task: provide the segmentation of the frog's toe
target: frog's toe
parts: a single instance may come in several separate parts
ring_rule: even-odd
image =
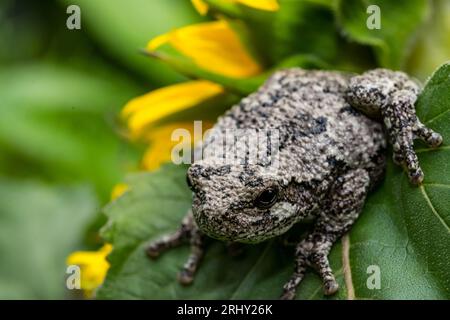
[[[179,283],[186,286],[186,285],[190,285],[193,282],[194,278],[194,273],[192,270],[182,269],[179,273],[177,278]]]
[[[414,132],[415,135],[426,143],[431,147],[434,148],[438,147],[442,144],[443,140],[442,136],[438,133],[427,127],[421,124],[420,123],[418,127]]]
[[[412,137],[406,134],[400,134],[397,139],[397,143],[394,146],[394,162],[400,162],[405,164],[410,182],[415,185],[418,185],[422,183],[424,178],[424,173],[420,167],[418,158],[413,146],[413,139],[418,138],[425,142],[429,147],[436,148],[442,144],[443,140],[442,136],[438,133],[427,127],[417,120],[415,124],[410,127],[412,133]],[[399,148],[395,149],[397,145]]]
[[[324,294],[327,295],[332,295],[336,293],[338,291],[339,287],[339,286],[335,279],[331,279],[331,280],[326,281],[323,286],[324,290]]]
[[[161,252],[161,248],[155,243],[151,243],[146,249],[146,253],[148,257],[152,259],[156,259],[160,254]]]
[[[280,300],[292,300],[294,299],[296,294],[295,290],[285,290],[281,296],[280,295]]]
[[[421,184],[424,178],[424,174],[420,166],[418,158],[413,146],[413,140],[411,136],[405,135],[399,135],[396,142],[393,145],[393,160],[396,164],[404,166],[408,175],[409,180],[412,184],[417,185]]]
[[[300,263],[296,268],[296,270],[292,275],[288,282],[287,281],[283,287],[283,293],[280,297],[281,300],[292,300],[294,299],[296,294],[296,290],[303,278],[305,273],[305,267],[303,263]]]
[[[408,176],[410,182],[415,185],[419,185],[423,182],[424,176],[424,174],[421,168],[420,168],[418,159],[416,154],[413,151],[406,155],[405,157],[405,163]]]
[[[424,174],[421,168],[420,167],[417,169],[409,170],[408,173],[409,181],[415,185],[419,185],[423,182],[424,176]]]

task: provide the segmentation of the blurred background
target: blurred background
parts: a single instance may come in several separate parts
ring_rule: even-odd
[[[0,38],[3,44],[0,48],[0,298],[50,299],[71,298],[70,293],[65,288],[65,259],[72,251],[83,249],[97,249],[102,243],[97,231],[105,221],[99,210],[109,201],[112,188],[122,180],[126,173],[137,170],[145,147],[129,142],[117,118],[122,107],[128,100],[156,88],[187,80],[184,76],[158,61],[151,59],[138,52],[154,37],[175,28],[207,20],[196,12],[190,1],[182,0],[80,0],[76,1],[62,0],[0,0]],[[449,58],[450,0],[436,1],[428,23],[423,25],[404,69],[423,81],[439,65]],[[81,7],[81,30],[67,30],[67,6],[76,3]],[[376,66],[373,55],[367,54],[357,68]]]
[[[82,30],[70,30],[66,28],[67,8],[73,1],[0,0],[0,38],[3,44],[0,51],[0,298],[65,298],[65,258],[75,249],[97,248],[101,242],[96,232],[104,221],[98,210],[108,201],[114,185],[120,182],[125,173],[137,169],[142,148],[126,141],[117,122],[117,116],[124,104],[133,97],[166,84],[180,81],[185,79],[166,66],[139,53],[149,39],[170,29],[198,21],[200,17],[188,1],[169,0],[159,1],[138,0],[126,1],[87,0],[77,2],[82,8]]]

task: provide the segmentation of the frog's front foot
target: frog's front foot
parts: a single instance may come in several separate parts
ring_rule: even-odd
[[[415,113],[414,104],[417,97],[410,91],[404,90],[400,90],[392,93],[390,103],[386,104],[381,110],[381,112],[388,135],[393,148],[393,159],[395,163],[405,167],[410,181],[417,185],[423,182],[424,174],[420,167],[418,158],[414,148],[414,139],[418,138],[422,140],[429,146],[434,148],[439,146],[443,140],[441,135],[435,132],[421,123]]]
[[[296,290],[303,278],[307,267],[314,267],[322,280],[323,286],[323,291],[325,295],[331,295],[337,292],[339,288],[338,284],[330,266],[328,255],[334,243],[349,230],[356,220],[363,207],[370,183],[370,177],[368,172],[362,168],[349,171],[341,176],[336,178],[330,189],[330,195],[322,205],[321,210],[315,224],[314,230],[306,238],[299,242],[296,248],[295,259],[295,267],[294,272],[288,282],[284,285],[281,299],[294,299]]]
[[[337,292],[339,288],[338,284],[332,271],[329,264],[328,255],[329,248],[331,247],[331,243],[316,243],[306,240],[298,245],[296,253],[296,266],[295,271],[287,283],[283,286],[283,292],[280,299],[285,300],[291,300],[295,298],[296,293],[296,289],[302,280],[308,266],[314,267],[318,272],[322,279],[323,285],[323,290],[325,295],[331,295]]]
[[[414,139],[418,138],[424,141],[429,146],[434,148],[439,146],[443,141],[442,136],[424,125],[416,115],[415,109],[414,105],[420,92],[420,86],[413,80],[408,77],[405,73],[392,71],[384,69],[376,69],[365,73],[362,75],[351,78],[347,95],[348,101],[355,107],[368,115],[381,117],[384,123],[390,142],[393,147],[393,158],[394,162],[405,167],[410,181],[414,184],[419,184],[423,181],[424,175],[413,147]]]
[[[153,242],[146,248],[146,252],[149,257],[153,259],[157,258],[162,252],[185,243],[190,243],[191,247],[191,253],[178,275],[178,281],[184,285],[189,285],[194,279],[194,275],[197,270],[204,253],[204,236],[200,231],[193,220],[192,213],[188,213],[183,220],[179,229],[171,234],[163,237]]]

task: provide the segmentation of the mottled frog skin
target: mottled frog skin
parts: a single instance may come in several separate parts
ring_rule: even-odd
[[[322,278],[325,294],[334,294],[339,288],[329,264],[328,255],[333,244],[351,228],[361,212],[368,192],[383,178],[387,141],[392,144],[394,162],[403,166],[412,184],[420,184],[424,177],[413,147],[413,139],[420,138],[433,148],[442,144],[442,137],[423,125],[415,114],[414,104],[420,91],[420,85],[405,74],[384,69],[377,69],[358,75],[329,71],[310,71],[295,68],[279,71],[273,74],[259,90],[245,98],[221,117],[204,143],[204,157],[192,164],[187,173],[188,184],[193,192],[193,206],[176,232],[151,243],[147,250],[149,257],[157,257],[162,251],[188,241],[193,251],[179,275],[180,283],[191,284],[204,252],[204,241],[206,236],[229,242],[257,243],[283,234],[296,223],[308,217],[315,217],[315,224],[309,235],[297,244],[295,257],[294,272],[283,288],[282,299],[292,299],[308,267],[314,267]],[[237,146],[232,143],[223,148],[217,137],[230,131],[242,136],[242,131],[277,132],[276,163],[246,161],[249,145],[255,146],[258,152],[266,152],[257,139],[249,135],[246,144]],[[223,158],[236,151],[245,159],[237,163],[227,163]]]

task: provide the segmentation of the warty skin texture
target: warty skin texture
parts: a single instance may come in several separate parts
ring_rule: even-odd
[[[204,157],[189,168],[187,175],[188,183],[193,192],[193,206],[177,232],[152,243],[146,253],[155,258],[162,251],[187,241],[191,242],[192,252],[178,278],[183,284],[191,283],[204,252],[203,244],[206,236],[230,242],[256,243],[283,234],[296,223],[307,217],[315,217],[315,223],[311,233],[297,245],[293,274],[283,288],[282,299],[292,299],[308,267],[315,267],[323,280],[324,294],[332,294],[339,289],[328,261],[328,254],[333,244],[351,228],[362,210],[367,194],[383,176],[385,165],[386,136],[393,147],[394,161],[404,166],[412,184],[419,184],[424,179],[413,146],[413,139],[419,138],[435,148],[443,141],[440,135],[425,127],[415,115],[414,105],[421,87],[405,74],[384,69],[375,69],[359,76],[329,71],[308,71],[296,68],[280,71],[271,76],[259,90],[245,98],[221,117],[204,143]],[[251,132],[270,133],[275,139],[269,143],[254,136]],[[223,138],[230,130],[237,136],[232,143],[223,144]],[[240,161],[227,161],[237,154]],[[257,161],[252,161],[253,151],[258,155]]]

